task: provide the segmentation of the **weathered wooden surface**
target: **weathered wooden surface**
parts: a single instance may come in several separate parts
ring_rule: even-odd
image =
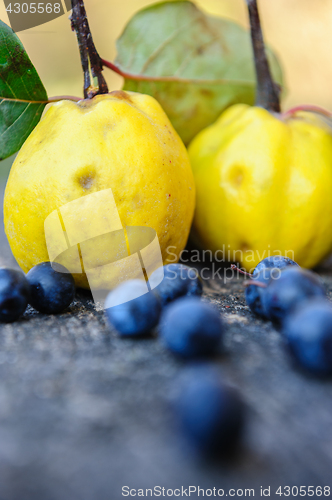
[[[248,406],[248,422],[244,446],[238,458],[231,463],[206,464],[199,461],[179,440],[174,427],[169,399],[186,365],[169,354],[157,338],[138,340],[122,340],[106,326],[102,311],[97,310],[87,294],[80,295],[68,311],[58,316],[46,316],[29,310],[19,322],[0,326],[0,500],[117,500],[123,497],[120,489],[126,485],[136,489],[160,486],[171,488],[194,486],[225,489],[255,487],[255,497],[260,496],[260,486],[271,487],[271,498],[282,498],[274,493],[279,486],[332,485],[332,382],[312,379],[295,369],[284,350],[282,337],[270,324],[256,319],[245,305],[242,280],[224,284],[216,282],[207,288],[205,297],[218,307],[228,325],[224,353],[209,362],[219,366],[226,380],[238,387]],[[2,229],[0,265],[15,265]],[[332,291],[332,275],[324,268],[322,275],[328,287]]]

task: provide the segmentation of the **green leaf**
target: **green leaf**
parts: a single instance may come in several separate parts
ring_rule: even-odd
[[[13,30],[0,20],[0,160],[8,157],[18,151],[26,139],[40,120],[44,108],[47,103],[47,94],[45,89],[21,42]]]
[[[215,121],[224,109],[237,102],[253,104],[256,84],[252,50],[249,32],[235,23],[225,19],[209,16],[201,11],[190,1],[167,1],[149,7],[138,12],[129,22],[117,43],[118,54],[115,63],[117,67],[125,77],[124,89],[153,95],[160,103],[168,115],[174,126],[186,144],[201,130]],[[282,73],[276,57],[268,49],[268,54],[274,79],[281,85]]]

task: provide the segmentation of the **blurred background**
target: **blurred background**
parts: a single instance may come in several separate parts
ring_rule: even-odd
[[[299,104],[316,104],[332,110],[332,0],[258,0],[266,39],[278,54],[284,69],[287,92],[283,105],[284,109]],[[18,33],[47,90],[49,96],[68,94],[82,96],[82,77],[78,50],[75,35],[71,30],[67,14],[44,25]],[[115,43],[129,19],[141,8],[153,4],[155,0],[85,0],[90,25],[97,49],[104,59],[114,60],[116,53]],[[198,6],[213,15],[225,16],[238,22],[244,26],[248,26],[247,14],[244,0],[195,0]],[[122,87],[122,78],[106,69],[105,74],[110,90]],[[4,4],[0,1],[0,19],[8,24],[8,19]],[[12,160],[8,160],[1,165],[2,175],[6,175]]]
[[[285,108],[300,103],[312,103],[332,108],[332,0],[259,0],[265,36],[268,42],[273,46],[280,58],[284,68],[287,86],[289,91],[284,103]],[[39,27],[21,32],[18,34],[40,75],[49,95],[65,94],[82,95],[82,80],[79,57],[75,35],[71,32],[68,16],[64,16]],[[86,9],[97,49],[103,58],[113,60],[116,54],[115,43],[129,19],[141,8],[153,4],[155,0],[85,0]],[[214,15],[228,17],[248,27],[247,13],[244,0],[196,0],[196,4],[204,10]],[[105,74],[110,88],[116,89],[122,85],[121,78],[105,69]],[[0,2],[0,19],[8,23],[8,19],[3,2]]]

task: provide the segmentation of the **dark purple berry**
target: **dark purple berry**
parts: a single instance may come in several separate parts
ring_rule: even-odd
[[[75,295],[75,283],[73,277],[64,266],[56,263],[44,262],[33,267],[27,274],[27,279],[30,285],[31,291],[31,296],[29,302],[37,311],[47,314],[56,314],[61,312],[69,306],[73,300]]]
[[[28,303],[30,295],[30,286],[25,276],[21,271],[3,268],[0,271],[0,321],[7,323],[12,322],[18,319],[20,315],[24,313]]]

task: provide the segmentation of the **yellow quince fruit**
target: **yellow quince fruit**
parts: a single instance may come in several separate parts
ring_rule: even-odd
[[[253,270],[260,261],[269,256],[282,255],[290,258],[305,267],[313,267],[332,250],[332,138],[331,129],[317,114],[328,114],[314,106],[301,106],[282,114],[280,104],[280,88],[273,80],[265,50],[257,0],[247,0],[247,4],[257,84],[255,106],[251,107],[244,104],[237,104],[225,111],[215,123],[198,134],[189,147],[189,151],[197,189],[197,201],[193,233],[204,248],[223,253],[224,260],[240,262],[248,271]]]
[[[288,116],[270,112],[262,107],[239,104],[231,107],[212,125],[198,134],[189,147],[189,153],[196,183],[197,203],[192,232],[202,247],[215,251],[223,251],[225,257],[232,261],[237,261],[248,270],[252,270],[267,255],[281,254],[295,259],[299,265],[309,268],[314,266],[332,250],[332,136],[328,127],[314,115],[304,111]]]
[[[95,280],[94,286],[111,288],[118,283],[124,270],[112,265],[109,272],[105,271],[106,263],[119,261],[127,252],[128,242],[119,228],[140,227],[152,228],[158,235],[163,262],[174,261],[174,255],[179,256],[186,243],[193,216],[195,201],[195,187],[187,151],[163,110],[154,98],[134,92],[116,91],[77,102],[65,100],[52,105],[22,147],[12,167],[5,191],[4,208],[5,230],[13,253],[20,267],[26,272],[38,263],[50,260],[45,237],[45,221],[49,220],[49,230],[63,230],[63,245],[67,242],[68,248],[60,262],[70,270],[75,267],[74,259],[80,242],[85,241],[84,257],[82,247],[80,254],[84,271],[84,263],[88,262],[90,266],[100,267],[101,271]],[[119,231],[108,232],[105,221],[115,207],[109,205],[109,196],[105,190],[110,190],[118,213],[112,215]],[[88,287],[88,281],[84,272],[78,272],[74,275],[77,286]],[[54,243],[60,246],[60,239]]]

